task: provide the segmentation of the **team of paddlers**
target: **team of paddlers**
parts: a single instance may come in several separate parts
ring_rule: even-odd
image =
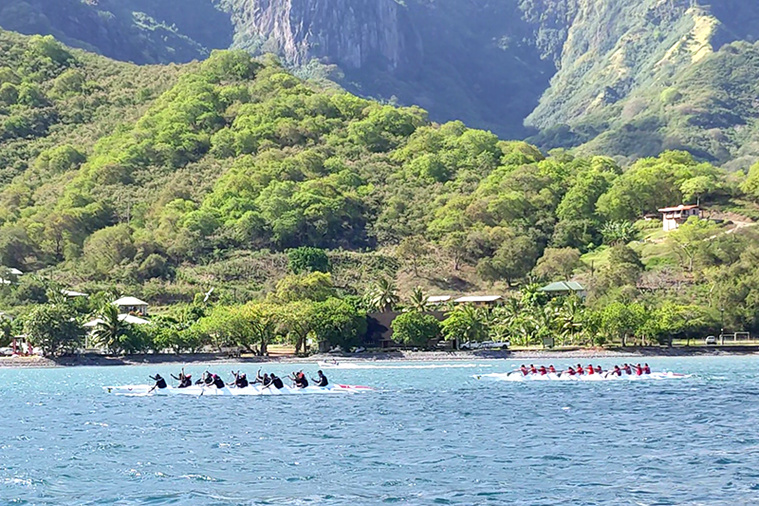
[[[523,365],[517,370],[511,373],[520,373],[524,376],[533,375],[543,375],[553,374],[560,376],[564,375],[571,376],[596,375],[611,376],[634,375],[641,376],[651,374],[651,369],[647,363],[634,365],[625,363],[621,367],[616,365],[611,369],[604,371],[600,365],[593,366],[591,363],[585,367],[578,363],[576,367],[570,366],[564,370],[557,371],[553,365],[546,366],[542,365],[538,367],[532,364],[529,366]]]
[[[220,389],[225,387],[246,388],[252,385],[260,384],[262,388],[270,388],[281,389],[285,386],[283,380],[273,373],[264,373],[262,376],[260,368],[254,380],[250,382],[245,373],[238,371],[231,371],[235,382],[227,383],[218,375],[207,371],[193,384],[209,387],[213,386]],[[305,388],[309,386],[309,382],[302,370],[285,377],[292,381],[295,388]],[[177,376],[171,375],[172,378],[179,382],[176,388],[186,388],[193,385],[192,375],[185,373],[183,368]],[[163,389],[168,387],[166,380],[159,374],[150,377],[155,383],[153,389]],[[312,382],[319,387],[325,387],[329,384],[326,376],[319,370],[316,378],[312,378]]]

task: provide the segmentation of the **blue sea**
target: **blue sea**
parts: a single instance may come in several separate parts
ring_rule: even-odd
[[[510,371],[518,364],[509,360],[433,364],[385,362],[360,369],[325,369],[332,382],[374,386],[377,390],[366,394],[245,397],[119,397],[102,392],[102,385],[148,383],[148,374],[178,372],[170,366],[0,370],[0,504],[100,505],[161,504],[237,505],[494,504],[547,505],[561,504],[700,505],[759,504],[759,357],[650,359],[651,368],[693,374],[687,379],[631,382],[506,382],[474,375]],[[283,375],[294,370],[294,365],[270,365],[266,369]],[[216,366],[214,371],[227,376],[233,365]],[[198,377],[205,367],[192,365],[188,370]],[[243,364],[251,376],[258,367]],[[316,364],[303,368],[315,374]],[[554,360],[557,366],[570,362]]]

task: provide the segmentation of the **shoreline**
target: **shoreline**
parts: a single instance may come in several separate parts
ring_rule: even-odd
[[[103,367],[149,365],[163,366],[170,365],[229,364],[229,363],[252,364],[278,363],[285,364],[312,364],[334,360],[339,362],[364,363],[373,363],[386,361],[397,362],[478,361],[508,359],[518,360],[551,359],[557,360],[566,359],[650,358],[705,356],[736,356],[759,355],[759,344],[749,346],[735,346],[667,348],[652,347],[648,348],[596,348],[561,350],[465,351],[446,352],[442,351],[404,351],[363,353],[358,355],[340,354],[319,354],[306,357],[285,356],[265,357],[246,357],[232,358],[210,353],[202,354],[153,354],[117,357],[101,355],[86,355],[51,359],[37,356],[31,357],[0,357],[0,369],[87,367]]]

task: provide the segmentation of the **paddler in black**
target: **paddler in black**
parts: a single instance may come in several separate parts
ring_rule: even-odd
[[[308,387],[308,381],[302,371],[293,374],[287,377],[294,382],[296,388],[304,388]]]
[[[220,389],[225,387],[226,386],[223,380],[218,375],[214,374],[211,375],[212,381],[212,382],[216,387]]]
[[[312,380],[315,384],[316,386],[320,387],[324,387],[328,386],[328,382],[327,378],[320,369],[319,371],[317,371],[318,378],[316,379],[312,378]]]
[[[191,376],[184,373],[184,367],[176,378],[172,373],[171,377],[176,380],[180,382],[177,388],[184,388],[188,387],[192,385]]]
[[[208,371],[206,371],[205,373],[204,371],[202,378],[195,384],[203,384],[207,386],[214,384],[214,376],[216,376],[212,374]]]
[[[261,370],[259,369],[257,373],[255,380],[251,383],[256,384],[261,384],[266,387],[267,386],[271,384],[271,381],[269,377],[268,373],[264,373],[263,377],[261,374]]]
[[[232,371],[232,373],[235,377],[235,384],[237,388],[244,388],[248,386],[249,384],[245,373],[236,372]]]
[[[149,376],[151,379],[155,381],[155,385],[150,389],[151,393],[154,389],[158,388],[159,389],[163,389],[167,388],[167,384],[164,378],[163,378],[158,374],[154,375],[156,376]]]
[[[272,386],[272,385],[276,388],[281,390],[284,386],[282,379],[278,377],[273,373],[271,373],[270,377],[270,381],[269,385],[264,385],[265,387]]]

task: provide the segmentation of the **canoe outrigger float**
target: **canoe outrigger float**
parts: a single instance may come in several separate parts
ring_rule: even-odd
[[[297,395],[320,394],[352,394],[368,392],[373,390],[370,386],[348,385],[335,384],[324,387],[312,386],[304,388],[285,387],[278,389],[272,386],[265,388],[259,385],[253,385],[243,388],[239,388],[232,386],[227,386],[223,388],[218,388],[212,385],[195,385],[184,388],[168,387],[160,389],[153,386],[154,385],[137,385],[107,386],[102,387],[105,392],[116,395],[135,396],[150,396],[154,395],[165,396],[185,395],[190,396],[249,396],[272,395]]]

